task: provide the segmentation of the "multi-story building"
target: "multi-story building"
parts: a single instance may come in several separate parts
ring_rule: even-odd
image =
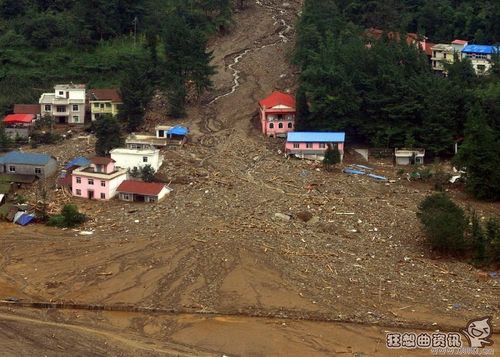
[[[449,44],[437,44],[432,47],[432,58],[431,56],[432,69],[439,72],[446,73],[446,67],[445,69],[446,64],[450,64],[454,62],[455,56],[454,57],[455,52],[453,46]]]
[[[91,113],[91,120],[94,121],[98,119],[101,115],[106,114],[110,114],[116,116],[118,113],[120,105],[122,105],[122,99],[120,94],[118,90],[113,88],[108,89],[91,89],[88,94],[89,98],[88,97]]]
[[[277,91],[274,92],[268,97],[259,102],[261,129],[263,134],[270,137],[286,137],[288,132],[294,131],[296,110],[295,98],[291,95]]]
[[[500,46],[478,45],[466,45],[462,50],[462,58],[468,58],[471,62],[474,69],[477,75],[486,75],[491,68],[493,60],[495,55],[500,55]]]
[[[41,116],[48,115],[53,117],[58,124],[83,124],[85,120],[85,108],[86,90],[84,84],[61,84],[54,86],[54,93],[43,93],[39,99],[39,103],[41,107]]]
[[[116,148],[110,151],[111,158],[115,161],[116,166],[121,168],[133,170],[134,169],[139,169],[144,166],[149,165],[157,172],[163,162],[164,157],[160,153],[160,149],[138,149],[120,148]]]

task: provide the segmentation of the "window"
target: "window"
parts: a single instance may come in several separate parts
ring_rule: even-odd
[[[282,114],[278,114],[277,116],[278,120],[283,120],[283,115]]]
[[[64,95],[64,91],[59,91],[59,95],[62,96]]]
[[[16,170],[15,166],[9,166],[9,172],[16,172]]]
[[[313,148],[313,144],[311,143],[306,143],[306,148],[310,149]]]
[[[447,54],[445,52],[443,55],[444,60],[445,59],[447,58]]]
[[[280,129],[283,128],[283,124],[281,121],[278,125],[278,126]]]
[[[145,157],[143,157],[143,162],[147,163],[148,161],[148,157],[143,156]]]
[[[51,111],[51,105],[45,105],[45,111]]]
[[[58,106],[57,105],[56,110],[58,113],[62,113],[66,112],[66,107],[64,106]]]
[[[477,65],[477,68],[478,72],[484,72],[486,68],[486,66],[484,65]]]
[[[322,149],[326,148],[326,144],[325,143],[321,143],[320,142],[319,147]]]
[[[88,179],[88,185],[94,185],[94,180],[92,179]]]
[[[129,201],[131,199],[129,194],[122,194],[122,198],[125,200]]]
[[[94,108],[99,108],[99,103],[94,103]]]
[[[78,111],[79,110],[79,106],[77,105],[73,105],[72,108],[73,111]]]
[[[291,129],[293,128],[293,126],[292,122],[289,122],[288,124],[288,128]]]
[[[104,187],[106,186],[106,181],[101,181],[101,186]]]
[[[105,106],[106,104],[106,108],[111,108],[111,103],[106,103]]]
[[[100,196],[101,199],[106,199],[106,197],[105,193],[101,193]]]
[[[35,168],[35,174],[42,174],[42,169],[40,168]]]
[[[76,189],[76,195],[81,196],[81,190],[80,189]]]
[[[104,103],[100,103],[100,108],[103,109],[104,109]]]
[[[274,123],[270,123],[269,126],[270,129],[274,129]]]
[[[79,121],[79,116],[73,116],[73,121],[76,123],[80,122]]]
[[[81,177],[76,177],[76,183],[80,184],[81,182]]]
[[[300,145],[299,143],[293,143],[293,148],[297,149],[301,146]]]

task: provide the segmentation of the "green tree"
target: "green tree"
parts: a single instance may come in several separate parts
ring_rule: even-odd
[[[466,171],[466,188],[476,197],[480,199],[492,201],[500,199],[500,172],[498,169],[500,166],[500,143],[498,134],[493,131],[488,123],[483,109],[479,103],[476,103],[469,112],[466,124],[464,141],[459,150],[458,154],[454,160],[455,163]]]
[[[148,182],[153,182],[155,179],[155,171],[153,167],[150,165],[148,164],[141,167],[140,171],[140,175],[143,181]]]
[[[53,226],[64,228],[69,228],[77,226],[85,222],[86,216],[78,211],[77,206],[72,204],[66,204],[62,209],[60,214],[55,216],[50,217],[46,225]]]
[[[341,155],[337,145],[328,144],[324,155],[323,164],[326,170],[330,171],[332,167],[341,162]]]
[[[7,134],[3,125],[3,124],[0,123],[0,151],[9,149],[12,145],[12,141],[9,135],[7,135]]]
[[[116,118],[108,114],[103,116],[96,120],[95,125],[95,134],[97,139],[96,141],[95,148],[96,154],[100,156],[104,156],[108,154],[113,149],[122,146],[124,143],[124,139],[121,132],[121,128]]]
[[[463,210],[458,206],[444,193],[437,193],[425,198],[420,204],[418,208],[417,216],[422,224],[429,242],[434,249],[453,253],[463,251],[466,247],[464,236],[465,229],[467,225],[467,220]]]
[[[295,131],[306,131],[308,128],[308,124],[310,113],[305,90],[300,86],[296,95],[296,110]]]

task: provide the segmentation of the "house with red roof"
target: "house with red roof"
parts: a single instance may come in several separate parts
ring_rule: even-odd
[[[121,183],[117,189],[119,199],[124,201],[133,202],[135,201],[140,202],[145,202],[149,203],[154,202],[158,202],[164,198],[171,190],[165,184],[161,183],[151,183],[139,181],[127,180]]]
[[[41,110],[40,105],[36,104],[14,104],[13,113],[14,114],[34,114],[37,119],[40,118],[41,114]]]
[[[295,126],[296,106],[295,99],[292,95],[277,91],[275,91],[269,96],[259,102],[260,108],[260,119],[262,131],[263,134],[270,137],[286,137],[288,132],[294,131]]]
[[[27,138],[30,134],[32,130],[36,117],[34,114],[11,114],[4,117],[2,121],[5,127],[5,133],[12,138],[18,137]]]
[[[71,183],[72,195],[78,197],[100,200],[108,200],[114,197],[117,189],[120,184],[127,179],[127,170],[115,167],[115,161],[110,158],[104,157],[95,157],[90,160],[90,165],[84,166],[73,170],[71,176],[72,180]]]
[[[94,121],[104,114],[110,114],[114,116],[118,115],[119,107],[123,104],[120,92],[114,88],[106,88],[104,89],[90,89],[88,93],[88,98],[91,114],[91,120]]]

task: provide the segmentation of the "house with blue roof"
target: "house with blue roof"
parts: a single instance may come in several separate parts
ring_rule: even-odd
[[[477,75],[484,75],[488,73],[491,68],[493,64],[493,60],[495,55],[500,55],[500,46],[480,45],[471,44],[466,46],[461,50],[462,58],[468,58],[471,62],[474,69]]]
[[[344,155],[345,133],[343,132],[289,132],[287,135],[287,140],[285,146],[285,151],[288,156],[294,156],[300,158],[304,158],[316,160],[322,160],[324,157],[324,153],[329,145],[335,146],[339,149],[342,161]]]
[[[32,153],[28,153],[17,151],[12,151],[0,157],[0,174],[12,177],[12,182],[21,182],[25,182],[26,177],[42,179],[49,177],[55,174],[57,169],[57,162],[55,158],[46,154]]]

